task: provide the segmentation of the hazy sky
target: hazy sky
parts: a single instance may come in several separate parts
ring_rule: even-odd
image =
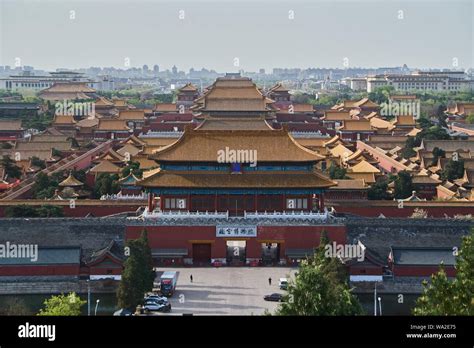
[[[204,67],[222,72],[239,70],[234,65],[234,58],[238,58],[241,70],[254,71],[264,67],[268,71],[275,67],[343,67],[344,58],[348,59],[349,66],[370,67],[409,65],[409,67],[452,68],[456,59],[460,68],[474,67],[474,0],[397,1],[393,0],[300,1],[276,0],[195,0],[191,1],[135,0],[124,1],[120,0],[81,1],[65,0],[48,1],[42,0],[0,0],[0,65],[15,66],[15,58],[21,58],[21,64],[49,70],[62,67],[73,68],[96,66],[108,66],[123,67],[128,57],[131,66],[137,66],[158,64],[162,70],[171,68],[174,63],[181,70]]]

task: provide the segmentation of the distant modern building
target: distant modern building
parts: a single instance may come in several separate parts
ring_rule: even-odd
[[[27,71],[21,75],[9,76],[10,77],[0,79],[0,89],[5,89],[15,91],[27,90],[40,91],[46,88],[50,87],[59,82],[81,82],[86,83],[87,86],[98,90],[111,90],[115,89],[114,80],[108,76],[101,76],[99,80],[95,81],[85,76],[82,73],[65,71],[57,72],[50,72],[49,75],[34,75]]]
[[[367,77],[367,92],[373,92],[376,88],[384,86],[393,86],[398,91],[409,91],[413,90],[432,91],[464,91],[473,90],[474,86],[474,80],[469,80],[467,75],[464,71],[432,72],[419,71],[408,75],[393,75],[389,74],[381,75],[376,75]]]
[[[351,78],[347,79],[347,86],[352,89],[350,90],[357,91],[366,91],[367,89],[367,78],[363,77],[364,78],[357,77],[353,77],[355,78]]]

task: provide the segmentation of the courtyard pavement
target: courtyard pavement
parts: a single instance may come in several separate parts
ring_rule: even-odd
[[[278,286],[279,278],[293,277],[297,269],[288,267],[222,267],[216,268],[212,267],[192,268],[160,268],[156,269],[158,277],[163,271],[179,271],[179,276],[175,293],[169,300],[172,306],[172,315],[192,314],[197,315],[262,315],[267,310],[273,313],[278,306],[278,302],[268,302],[263,299],[264,295],[275,293],[285,294],[285,290],[280,290]],[[273,284],[269,285],[268,280],[271,276]],[[193,277],[193,282],[189,281],[191,273]]]

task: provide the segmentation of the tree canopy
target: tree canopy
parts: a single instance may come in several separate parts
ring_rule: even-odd
[[[474,228],[469,235],[464,237],[456,259],[456,275],[453,280],[449,280],[442,264],[440,270],[431,277],[431,283],[424,281],[423,284],[424,289],[422,295],[419,297],[413,310],[413,315],[463,315],[470,316],[474,315]]]
[[[81,315],[81,308],[87,301],[82,300],[74,293],[72,292],[67,295],[62,294],[57,296],[53,296],[45,301],[44,304],[45,308],[39,310],[38,316],[77,316]]]
[[[94,193],[95,197],[99,198],[103,195],[109,194],[115,194],[120,191],[120,187],[118,183],[119,178],[117,174],[101,173],[97,176],[95,183],[94,189]]]
[[[390,196],[388,192],[387,193],[388,187],[388,181],[386,180],[379,180],[370,186],[368,190],[368,199],[371,200],[385,200],[390,198]]]
[[[399,199],[403,199],[409,197],[412,193],[413,189],[412,178],[409,172],[405,171],[400,171],[402,172],[399,172],[395,179],[395,187],[394,194],[395,198]]]
[[[0,161],[0,167],[1,165],[4,169],[5,173],[10,178],[17,178],[17,179],[21,178],[22,174],[21,168],[16,165],[16,162],[11,159],[9,155],[4,155]]]
[[[148,244],[147,230],[143,230],[140,238],[128,240],[126,246],[129,251],[129,256],[125,262],[121,280],[117,294],[118,304],[120,308],[135,310],[136,306],[142,302],[145,294],[153,289],[153,284],[155,277],[155,273],[153,269],[153,264],[151,250]]]
[[[441,178],[444,180],[448,180],[450,181],[461,178],[464,176],[464,161],[460,159],[456,161],[452,159],[450,159],[446,165],[443,171],[441,171]]]
[[[348,283],[348,278],[346,270],[338,258],[329,258],[325,256],[325,246],[330,243],[323,232],[321,237],[320,246],[315,252],[314,257],[308,259],[301,262],[295,281],[289,281],[287,294],[283,296],[283,301],[274,314],[281,315],[319,316],[358,315],[363,314],[362,308],[356,297],[352,293]]]
[[[337,166],[332,163],[329,168],[328,170],[330,178],[333,179],[345,179],[347,178],[346,173],[347,172],[345,168],[342,168]]]

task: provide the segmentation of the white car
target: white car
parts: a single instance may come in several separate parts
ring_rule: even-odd
[[[146,297],[145,296],[145,301],[152,301],[157,302],[161,304],[163,302],[168,302],[168,298],[162,296],[156,295],[151,295]]]
[[[171,310],[171,306],[168,302],[166,303],[160,304],[154,301],[150,300],[145,302],[143,306],[143,310],[146,312],[151,311],[166,312],[170,312]]]

